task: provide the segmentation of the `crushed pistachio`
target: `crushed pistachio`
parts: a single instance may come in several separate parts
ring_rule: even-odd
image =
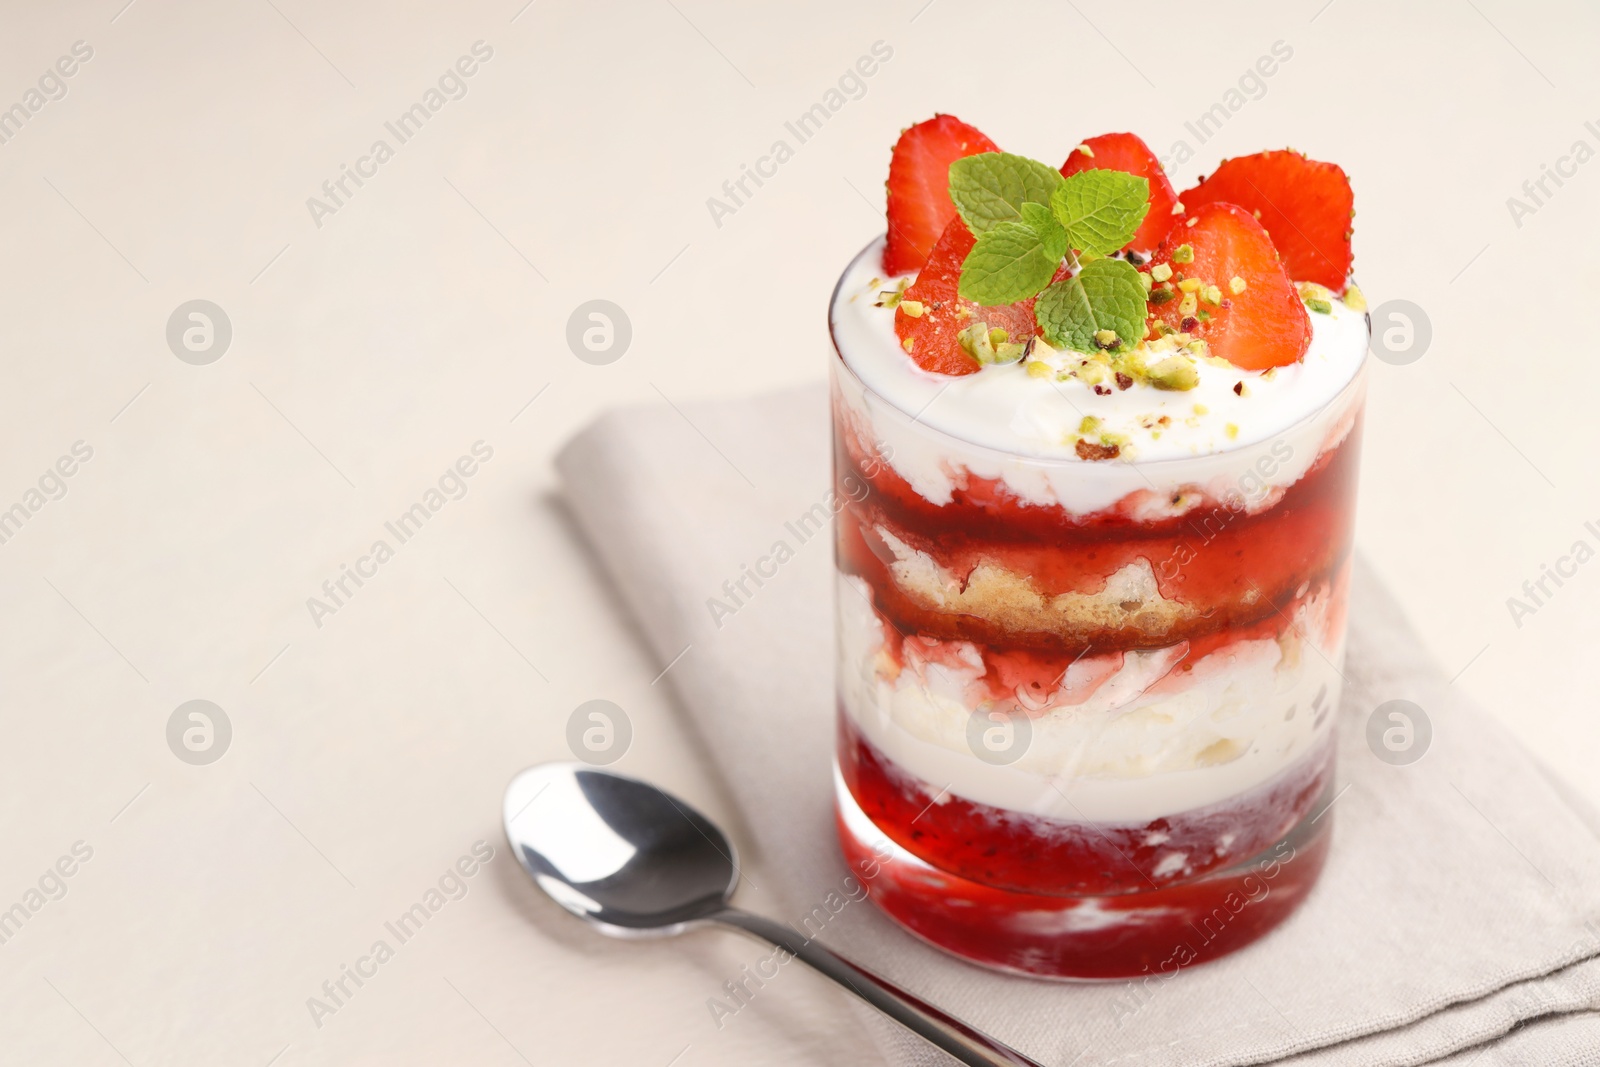
[[[1078,433],[1085,436],[1095,434],[1098,430],[1100,426],[1099,418],[1087,415],[1082,418],[1078,429]]]
[[[922,302],[914,300],[905,300],[901,299],[899,303],[900,310],[905,314],[913,318],[920,318],[926,309]]]
[[[1193,404],[1193,412],[1194,414],[1203,416],[1209,413],[1209,409],[1206,405],[1199,403]]]
[[[893,308],[902,303],[903,295],[910,283],[910,277],[900,279],[895,289],[879,291],[879,299],[874,306]],[[882,283],[881,280],[874,278],[870,287],[875,288]]]
[[[1155,281],[1164,282],[1171,278],[1173,273],[1171,266],[1165,263],[1157,264],[1151,268],[1150,277]]]
[[[1332,305],[1330,301],[1323,299],[1313,298],[1306,301],[1307,307],[1311,310],[1323,314],[1332,314]]]
[[[1157,304],[1166,303],[1174,298],[1174,293],[1172,289],[1167,287],[1160,287],[1152,290],[1149,297],[1149,302]]]
[[[1199,220],[1197,216],[1196,218],[1191,218],[1186,221],[1185,225],[1191,228],[1195,226]]]
[[[1088,385],[1093,386],[1105,383],[1110,375],[1109,368],[1104,364],[1098,361],[1083,361],[1074,372],[1075,376]]]
[[[1074,150],[1089,158],[1094,158],[1094,151],[1086,144],[1079,143]]]
[[[1159,389],[1171,391],[1184,391],[1197,387],[1199,380],[1197,369],[1192,362],[1180,355],[1173,355],[1167,357],[1148,369],[1150,384]]]
[[[915,338],[907,337],[902,342],[903,349],[909,354],[913,352],[915,342]]]
[[[1365,296],[1357,286],[1350,284],[1347,289],[1343,299],[1346,306],[1357,312],[1364,312],[1369,308]]]
[[[1023,358],[1027,347],[1023,344],[1007,342],[1008,332],[1002,328],[990,329],[985,321],[977,321],[963,329],[956,338],[962,350],[984,365],[1012,363]]]
[[[958,334],[957,339],[962,350],[980,362],[986,364],[994,362],[996,355],[990,337],[987,322],[977,321],[962,329]]]
[[[1232,294],[1237,295],[1243,292],[1247,289],[1247,281],[1241,276],[1236,275],[1229,281],[1229,289]]]
[[[1239,433],[1239,428],[1237,424],[1229,423],[1225,427],[1226,436],[1231,440],[1237,438]]]
[[[1192,292],[1183,297],[1180,303],[1179,308],[1181,314],[1187,316],[1192,316],[1198,309],[1197,298]]]
[[[1171,257],[1171,261],[1177,263],[1189,263],[1193,261],[1194,253],[1192,246],[1188,244],[1182,244],[1172,251]],[[1190,220],[1190,226],[1198,220]]]
[[[1194,293],[1202,288],[1202,284],[1201,280],[1194,278],[1186,278],[1178,283],[1178,288],[1185,293]]]
[[[1055,372],[1044,360],[1029,360],[1026,365],[1026,370],[1029,376],[1035,378],[1053,378]]]
[[[1153,280],[1150,273],[1143,272],[1139,272],[1137,276],[1140,280],[1141,284],[1147,295],[1152,291],[1153,285]]]
[[[1204,287],[1201,293],[1201,298],[1208,303],[1219,306],[1222,302],[1222,296],[1220,288],[1214,284]]]
[[[1115,346],[1119,340],[1117,333],[1113,330],[1107,329],[1097,330],[1094,336],[1094,340],[1097,345],[1102,348],[1110,348]]]
[[[1180,201],[1176,201],[1171,212],[1174,216],[1183,214],[1185,210],[1185,205]]]

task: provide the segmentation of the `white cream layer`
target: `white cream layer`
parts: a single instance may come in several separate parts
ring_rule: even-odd
[[[835,345],[860,385],[837,376],[858,433],[879,447],[895,470],[929,501],[944,505],[969,474],[1002,481],[1021,500],[1085,515],[1109,507],[1132,492],[1149,489],[1155,498],[1198,486],[1215,500],[1242,491],[1253,507],[1271,506],[1279,492],[1302,476],[1322,450],[1338,442],[1349,430],[1360,396],[1368,333],[1365,315],[1334,300],[1331,314],[1312,313],[1313,339],[1305,359],[1267,374],[1198,362],[1199,385],[1190,391],[1170,392],[1143,385],[1098,395],[1084,381],[1031,377],[1021,363],[986,367],[975,374],[957,377],[926,373],[901,349],[894,331],[894,309],[877,306],[879,293],[895,285],[881,273],[881,238],[852,261],[840,282],[829,317]],[[1077,458],[1073,440],[1085,415],[1132,440],[1119,460],[1087,462]],[[1147,425],[1163,414],[1169,419],[1156,438]]]
[[[1342,654],[1343,589],[1307,601],[1283,638],[1235,642],[1200,660],[1192,670],[1162,680],[1182,655],[1183,647],[1126,654],[1120,670],[1083,698],[1081,681],[1070,669],[1052,694],[1024,693],[1016,700],[994,703],[980,680],[985,669],[976,649],[968,646],[960,666],[920,661],[914,641],[906,641],[900,666],[885,651],[883,624],[870,606],[870,590],[859,578],[839,575],[838,679],[841,703],[867,739],[899,767],[924,781],[931,795],[943,791],[978,803],[1055,819],[1136,825],[1238,796],[1262,785],[1306,755],[1330,730],[1339,695]],[[1019,759],[1004,765],[975,758],[970,731],[975,716],[990,728],[989,710],[1008,710],[1020,703],[1034,709],[1028,717],[1031,738]]]

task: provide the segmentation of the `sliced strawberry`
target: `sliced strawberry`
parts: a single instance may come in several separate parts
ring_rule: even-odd
[[[984,133],[952,116],[939,114],[904,131],[894,146],[887,181],[887,242],[884,255],[884,270],[891,275],[917,271],[927,260],[931,250],[957,212],[948,192],[950,164],[961,157],[999,150]]]
[[[895,317],[896,332],[912,358],[924,371],[959,376],[979,371],[981,364],[960,346],[958,335],[977,321],[986,322],[990,329],[1006,329],[1009,341],[1021,343],[1036,333],[1032,298],[1006,306],[982,306],[958,297],[958,284],[961,266],[976,240],[958,216],[948,224],[914,282],[905,292]],[[907,308],[907,302],[921,314],[911,315]]]
[[[1213,174],[1180,196],[1190,213],[1200,205],[1217,202],[1234,203],[1254,215],[1271,236],[1292,279],[1315,282],[1339,292],[1345,288],[1350,271],[1353,193],[1346,173],[1338,165],[1311,161],[1299,152],[1279,149],[1225,160]]]
[[[1125,249],[1147,252],[1156,248],[1175,220],[1173,210],[1178,198],[1158,159],[1142,139],[1130,133],[1110,133],[1088,139],[1074,149],[1060,169],[1065,176],[1092,169],[1116,170],[1146,178],[1150,187],[1149,209],[1143,222]],[[1082,147],[1087,147],[1092,154],[1085,153]]]
[[[1154,286],[1172,297],[1164,302],[1151,301],[1151,315],[1174,329],[1205,339],[1212,355],[1223,358],[1242,370],[1260,370],[1299,362],[1311,342],[1310,318],[1264,227],[1242,208],[1225,202],[1189,208],[1186,221],[1172,228],[1146,269],[1155,277],[1161,264],[1173,271],[1169,279]],[[1182,308],[1184,293],[1178,282],[1184,279],[1200,280],[1196,310],[1186,313]],[[1220,305],[1205,300],[1204,289],[1215,285],[1220,293]],[[1173,260],[1184,245],[1191,251],[1178,256],[1187,262]],[[1242,288],[1236,293],[1234,279],[1242,279]],[[1210,316],[1202,322],[1200,311]]]

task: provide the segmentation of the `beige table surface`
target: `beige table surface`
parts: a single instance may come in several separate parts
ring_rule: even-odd
[[[1495,708],[1524,741],[1600,801],[1593,675],[1600,624],[1600,562],[1586,560],[1530,614],[1514,620],[1506,601],[1583,542],[1600,547],[1595,316],[1600,83],[1590,49],[1600,16],[1576,4],[1319,0],[1281,4],[963,4],[950,0],[752,6],[727,0],[333,5],[298,0],[10,2],[0,32],[0,105],[23,104],[0,148],[1,264],[0,511],[21,503],[27,518],[0,547],[0,776],[5,835],[0,910],[19,904],[0,954],[0,1060],[81,1064],[747,1064],[875,1062],[871,1046],[832,990],[796,971],[718,1030],[705,1004],[760,949],[728,936],[631,946],[599,940],[533,896],[498,837],[500,790],[522,765],[567,756],[567,716],[593,697],[624,707],[634,738],[617,767],[668,785],[733,826],[737,817],[674,719],[669,695],[552,498],[554,449],[609,404],[726,396],[819,379],[825,372],[824,302],[838,268],[880,226],[881,184],[895,131],[937,109],[958,113],[1012,149],[1054,160],[1085,135],[1131,127],[1166,154],[1185,141],[1179,189],[1226,155],[1289,143],[1350,170],[1357,186],[1357,271],[1373,302],[1411,300],[1432,322],[1432,345],[1416,363],[1374,366],[1359,535],[1459,688]],[[568,351],[567,317],[591,298],[623,307],[633,335],[622,359],[592,366]],[[168,748],[168,718],[194,698],[222,707],[233,735],[220,761],[191,766]],[[182,362],[165,339],[169,315],[195,298],[224,309],[233,338],[214,363]],[[481,440],[493,456],[404,544],[385,530]],[[482,839],[496,851],[404,944],[386,930]],[[794,152],[730,214],[706,204],[782,138]],[[329,1013],[307,1005],[382,938],[395,951]],[[357,564],[370,576],[314,617],[307,600]],[[803,145],[784,124],[830,101],[838,107]],[[841,77],[877,45],[890,58],[832,99]],[[385,127],[421,101],[428,122],[403,141]],[[1521,189],[1548,165],[1570,174],[1533,201]],[[1230,97],[1275,42],[1291,56]],[[321,191],[348,166],[368,173],[334,202]],[[1203,141],[1189,125],[1219,103],[1224,117]],[[361,562],[381,538],[394,558]]]

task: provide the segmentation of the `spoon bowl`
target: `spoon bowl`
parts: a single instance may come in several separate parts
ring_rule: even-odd
[[[591,922],[608,935],[624,937],[669,936],[706,921],[725,909],[738,877],[734,848],[716,824],[662,791],[640,781],[578,763],[550,763],[527,769],[515,777],[506,790],[504,809],[506,833],[520,864],[543,890],[566,909]]]

